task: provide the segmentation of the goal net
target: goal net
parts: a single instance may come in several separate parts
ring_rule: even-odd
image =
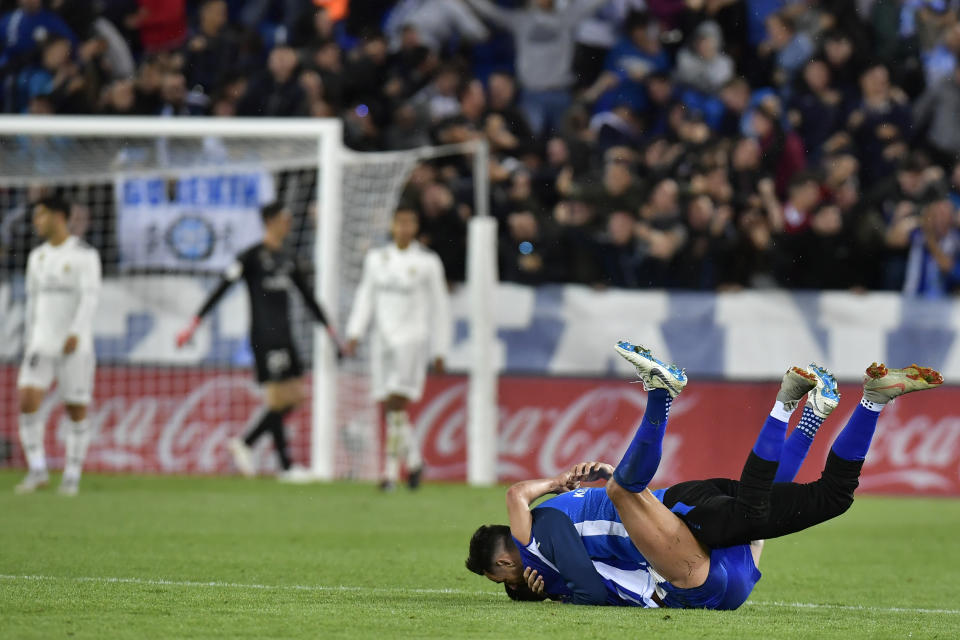
[[[419,164],[439,155],[460,155],[468,168],[470,148],[430,149],[384,154],[354,154],[340,148],[340,124],[334,121],[162,121],[154,119],[0,118],[0,466],[23,464],[17,433],[18,410],[16,378],[24,346],[25,263],[30,249],[39,243],[31,226],[31,204],[44,195],[59,194],[71,203],[70,229],[100,252],[104,282],[93,326],[98,365],[93,400],[89,411],[94,437],[85,467],[91,470],[190,473],[232,472],[226,444],[259,419],[263,397],[252,375],[247,293],[242,283],[232,288],[184,349],[175,348],[175,336],[197,310],[235,255],[261,239],[260,206],[279,201],[295,216],[287,246],[303,264],[312,265],[317,289],[337,328],[343,328],[367,249],[387,241],[391,215]],[[298,350],[306,366],[312,398],[286,419],[293,461],[311,467],[320,478],[374,478],[380,459],[378,415],[369,395],[367,354],[336,364],[330,342],[294,294],[291,318]],[[65,418],[58,393],[52,392],[42,406],[48,462],[53,469],[62,465]],[[254,450],[258,470],[276,469],[271,443],[263,439]]]

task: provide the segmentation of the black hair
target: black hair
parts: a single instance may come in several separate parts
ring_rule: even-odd
[[[54,195],[41,197],[37,202],[34,203],[34,206],[41,206],[50,211],[61,214],[65,219],[69,219],[70,215],[70,205],[64,198]]]
[[[511,587],[510,585],[504,584],[505,591],[511,600],[522,602],[539,602],[547,599],[547,595],[540,595],[535,593],[526,585],[519,585],[515,587]]]
[[[413,204],[407,201],[401,200],[397,205],[394,210],[393,217],[395,218],[399,213],[404,212],[412,213],[419,218],[420,217],[420,213],[417,207]]]
[[[483,525],[477,529],[470,540],[468,557],[465,563],[466,569],[478,575],[483,575],[493,568],[493,558],[501,546],[510,542],[511,533],[509,527],[505,525]]]
[[[261,218],[264,223],[268,222],[285,210],[285,208],[279,202],[275,202],[265,205],[261,209]]]

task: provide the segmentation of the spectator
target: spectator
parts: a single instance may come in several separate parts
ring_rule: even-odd
[[[268,61],[268,70],[252,81],[237,108],[238,115],[247,116],[289,117],[305,115],[307,110],[306,95],[299,83],[296,73],[298,63],[295,51],[289,47],[275,47],[270,53]]]
[[[732,209],[728,206],[716,207],[712,199],[706,195],[699,195],[691,198],[686,208],[686,230],[684,243],[673,266],[673,285],[684,288],[707,290],[712,290],[729,281],[726,270],[730,252],[734,250],[736,235],[732,222]]]
[[[106,88],[104,98],[105,106],[103,111],[105,115],[115,116],[132,115],[137,115],[135,83],[130,79],[116,81]]]
[[[212,94],[221,84],[224,78],[229,76],[242,64],[239,39],[227,23],[227,0],[205,0],[201,5],[198,12],[198,31],[188,40],[185,70],[188,83],[192,87],[198,85],[208,94]]]
[[[921,224],[911,232],[907,270],[903,290],[906,295],[928,298],[946,298],[960,282],[960,232],[957,228],[956,210],[948,198],[940,198],[925,206]]]
[[[634,233],[635,215],[625,211],[615,211],[607,218],[606,233],[598,243],[597,252],[602,265],[600,280],[602,285],[622,288],[639,288],[642,282],[641,265],[643,258]]]
[[[466,210],[457,206],[454,196],[448,187],[442,183],[434,182],[425,186],[420,195],[421,222],[419,239],[421,243],[435,251],[443,264],[447,279],[456,282],[463,281],[465,274],[466,240]]]
[[[700,24],[694,33],[691,46],[683,48],[678,52],[675,78],[678,83],[689,87],[699,92],[711,95],[716,94],[733,77],[734,71],[733,60],[723,52],[722,34],[718,25],[710,20]]]
[[[957,22],[946,31],[938,44],[931,50],[922,55],[924,69],[925,81],[928,88],[937,84],[943,79],[952,75],[957,67],[957,59],[960,54],[960,22]]]
[[[890,85],[888,69],[882,64],[873,64],[865,69],[860,80],[862,98],[859,104],[849,117],[847,127],[858,150],[858,159],[861,164],[861,184],[873,184],[892,173],[897,163],[907,152],[907,136],[913,124],[906,94]]]
[[[503,146],[500,150],[513,152],[518,155],[523,155],[534,153],[536,148],[533,134],[524,114],[516,105],[517,89],[514,77],[507,73],[499,71],[491,74],[488,79],[488,104],[485,120],[488,124],[495,115],[499,118],[492,126],[496,129],[503,129],[514,138],[515,143]]]
[[[777,194],[782,196],[786,194],[787,186],[794,175],[806,167],[806,158],[802,141],[794,131],[785,131],[781,123],[779,113],[775,111],[778,105],[762,105],[752,112],[751,125],[760,145],[764,169],[774,177]]]
[[[841,93],[832,87],[829,67],[822,58],[813,58],[804,65],[798,88],[790,102],[789,117],[790,123],[800,136],[809,161],[815,163],[821,158],[824,145],[842,125],[845,110]]]
[[[186,0],[137,0],[138,10],[126,17],[125,24],[128,29],[138,31],[141,45],[147,54],[171,51],[179,47],[185,42],[187,34],[186,7]]]
[[[772,68],[770,78],[773,84],[781,89],[781,94],[785,97],[789,96],[790,84],[793,80],[795,75],[814,53],[813,43],[807,35],[797,30],[793,19],[785,12],[770,14],[766,19],[767,39],[760,47],[761,54],[766,56]]]
[[[627,211],[636,215],[644,199],[642,186],[632,173],[628,164],[616,157],[605,163],[602,177],[598,184],[590,182],[574,182],[572,169],[566,169],[557,177],[557,190],[563,196],[569,199],[581,201],[590,207],[597,217],[598,225],[605,226],[607,216],[616,211]]]
[[[462,43],[476,43],[486,40],[489,36],[489,31],[473,12],[459,1],[435,0],[400,0],[392,10],[384,26],[391,50],[396,51],[400,49],[403,30],[408,27],[415,28],[420,42],[434,53],[442,52],[451,41],[458,40]]]
[[[555,235],[545,228],[545,224],[530,211],[521,211],[508,214],[506,234],[499,244],[499,271],[501,280],[526,284],[540,284],[563,281],[561,261],[557,253],[558,244]]]
[[[945,168],[951,168],[960,157],[960,64],[947,76],[926,90],[913,107],[913,120],[918,131],[925,131],[924,141],[928,150],[936,161]]]
[[[486,97],[482,86],[479,80],[472,80],[465,83],[458,92],[458,100],[459,108],[457,114],[441,121],[436,128],[436,140],[442,144],[460,143],[483,138],[483,117],[486,106]],[[498,132],[505,136],[510,135],[502,129]],[[503,142],[502,136],[499,141],[508,146],[510,142]]]
[[[17,0],[18,8],[0,18],[0,33],[4,34],[3,48],[0,52],[0,68],[18,69],[24,65],[29,57],[48,36],[54,36],[66,39],[72,47],[78,44],[76,36],[56,13],[44,9],[42,0]]]
[[[641,241],[644,254],[642,266],[642,281],[645,286],[656,287],[668,286],[672,280],[671,266],[675,256],[685,241],[686,235],[680,214],[679,201],[679,186],[675,180],[667,178],[660,181],[654,186],[646,203],[640,209],[640,220],[635,229],[636,236]]]
[[[483,17],[512,33],[517,54],[516,59],[517,78],[522,91],[521,104],[536,137],[559,130],[561,119],[571,102],[570,89],[574,81],[572,70],[574,47],[573,31],[579,21],[593,12],[606,0],[579,0],[570,4],[566,9],[559,11],[554,7],[554,0],[534,0],[527,8],[515,10],[504,9],[487,0],[468,0],[469,4]]]
[[[637,111],[645,108],[647,103],[645,81],[650,73],[666,74],[670,72],[671,66],[670,58],[660,44],[660,26],[645,13],[635,13],[628,17],[626,24],[626,37],[621,38],[608,53],[604,65],[603,71],[590,88],[584,92],[584,98],[591,103],[599,101],[598,108],[604,108],[614,104],[627,104]]]
[[[845,102],[852,101],[859,90],[859,79],[865,66],[861,61],[851,37],[841,30],[834,29],[825,33],[823,39],[823,57],[829,68],[832,86],[841,93]]]

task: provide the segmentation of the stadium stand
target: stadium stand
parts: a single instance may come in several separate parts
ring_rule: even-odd
[[[501,278],[524,283],[572,282],[604,287],[728,290],[769,287],[902,290],[911,295],[943,298],[960,282],[957,208],[960,203],[960,25],[958,0],[802,0],[610,0],[534,0],[529,4],[475,0],[356,0],[349,2],[130,0],[7,0],[0,3],[0,102],[5,113],[157,115],[169,117],[306,116],[343,118],[347,145],[358,150],[399,149],[484,138],[491,144],[492,209],[501,222]],[[406,195],[421,210],[424,240],[441,254],[451,280],[462,280],[465,221],[471,214],[470,166],[455,163],[426,166]],[[5,224],[0,249],[8,253],[21,234]]]

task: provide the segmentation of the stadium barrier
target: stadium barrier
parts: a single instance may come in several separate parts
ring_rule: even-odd
[[[238,436],[258,411],[259,395],[250,375],[230,370],[201,370],[172,378],[166,370],[140,371],[148,382],[152,374],[164,383],[126,389],[124,395],[110,394],[111,383],[126,373],[125,367],[103,367],[98,371],[97,396],[91,416],[96,435],[88,457],[87,469],[114,472],[190,473],[213,474],[234,472],[225,445],[227,438]],[[617,379],[502,376],[499,382],[498,472],[501,483],[555,474],[581,460],[617,461],[642,416],[646,395],[640,387]],[[737,476],[779,387],[775,382],[754,383],[694,381],[673,405],[661,466],[653,485],[665,485],[688,479]],[[861,480],[861,492],[960,496],[960,388],[948,387],[935,392],[899,399],[884,411]],[[428,480],[464,481],[467,467],[467,379],[462,376],[431,377],[424,399],[413,407],[412,416],[424,451]],[[844,401],[818,435],[799,477],[802,482],[817,479],[831,442],[860,398],[857,384],[840,385]],[[63,461],[62,409],[49,410],[53,403],[46,404],[47,452],[55,468]],[[6,418],[0,431],[0,464],[23,465],[13,422]],[[349,429],[337,455],[360,462],[371,454],[361,439],[349,437]],[[293,441],[305,442],[310,436],[308,413],[302,409],[287,420]],[[256,450],[260,467],[269,470],[275,462],[268,444],[262,443]],[[0,384],[14,384],[16,367],[0,365]]]

